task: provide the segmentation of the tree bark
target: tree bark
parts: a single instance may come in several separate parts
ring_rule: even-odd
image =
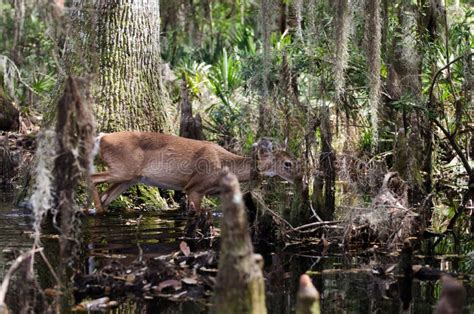
[[[13,41],[10,54],[12,59],[18,67],[22,62],[22,58],[21,51],[20,47],[19,47],[23,31],[26,7],[24,0],[14,0],[13,3],[15,11],[14,16],[14,28]]]
[[[57,212],[60,216],[59,223],[61,231],[60,246],[61,257],[64,262],[70,257],[71,243],[76,211],[74,204],[74,195],[81,176],[88,174],[90,167],[90,157],[94,146],[95,128],[95,122],[91,111],[86,99],[82,95],[88,87],[86,83],[76,78],[69,77],[66,82],[64,93],[58,103],[58,117],[56,127],[56,132],[58,139],[58,150],[54,165],[55,188],[57,200]]]
[[[272,109],[270,105],[268,82],[269,73],[270,69],[271,55],[270,32],[271,22],[272,0],[261,0],[260,3],[261,7],[260,8],[261,27],[263,47],[262,62],[263,69],[261,82],[262,86],[261,100],[259,106],[259,116],[258,129],[257,133],[258,137],[269,136],[271,135],[272,125]]]
[[[189,99],[186,78],[183,76],[181,87],[181,107],[180,130],[179,135],[187,138],[199,140],[204,140],[204,137],[202,129],[202,123],[201,117],[198,113],[193,117],[192,107],[192,103]]]
[[[94,29],[99,60],[99,71],[96,94],[96,113],[99,130],[104,131],[129,130],[162,131],[166,128],[166,115],[165,108],[167,96],[161,81],[160,64],[160,30],[159,1],[135,0],[111,1],[95,0],[94,7],[97,13],[97,25]]]
[[[375,153],[379,148],[379,106],[381,91],[381,78],[380,74],[381,66],[381,29],[380,6],[380,0],[366,0],[366,10],[365,35],[367,39],[367,59],[369,70],[368,76],[369,94],[370,118],[372,133],[372,148]]]
[[[17,132],[20,127],[20,114],[19,110],[12,101],[9,101],[6,96],[4,96],[0,85],[0,130],[5,131],[10,131]]]
[[[417,206],[423,203],[426,196],[431,192],[432,152],[432,127],[425,112],[409,111],[403,109],[402,116],[397,120],[401,121],[393,150],[393,170],[397,171],[410,184],[409,199],[410,204]],[[422,105],[421,92],[422,62],[423,58],[418,47],[417,36],[421,37],[426,30],[424,26],[419,28],[419,35],[412,32],[417,26],[420,14],[418,8],[407,1],[400,3],[398,14],[399,27],[396,34],[393,38],[392,47],[390,54],[389,76],[387,82],[388,91],[392,101],[396,101],[403,97],[408,97],[414,102]],[[393,111],[385,107],[386,120],[393,121]]]
[[[335,160],[335,155],[332,148],[332,139],[329,107],[325,105],[321,109],[320,117],[321,143],[320,166],[321,170],[314,177],[312,200],[317,213],[323,220],[332,220],[334,216],[335,204],[335,181],[336,177]]]

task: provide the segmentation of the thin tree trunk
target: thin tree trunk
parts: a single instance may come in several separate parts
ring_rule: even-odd
[[[320,119],[321,140],[320,171],[314,176],[313,191],[313,203],[317,213],[323,220],[332,220],[334,216],[335,204],[335,180],[336,176],[335,161],[335,155],[332,148],[332,139],[329,107],[325,105],[321,108]]]
[[[343,94],[345,86],[345,73],[349,58],[348,48],[350,27],[351,21],[350,2],[347,0],[338,0],[335,5],[336,15],[335,24],[336,22],[335,47],[334,81],[336,96],[336,100],[340,101]]]
[[[193,117],[192,107],[192,103],[189,99],[186,79],[183,74],[181,86],[181,111],[180,126],[179,135],[187,138],[199,140],[204,140],[204,137],[202,129],[202,123],[201,117],[198,113]]]
[[[381,79],[380,75],[381,63],[381,29],[380,6],[380,0],[367,0],[366,5],[367,10],[365,30],[365,35],[367,39],[367,50],[369,70],[369,95],[370,117],[372,132],[372,146],[374,151],[378,151],[379,133],[379,128],[378,124],[379,116],[379,104],[381,92]]]
[[[264,136],[269,136],[272,128],[271,125],[271,107],[269,103],[269,98],[268,79],[270,68],[271,49],[270,40],[271,11],[272,5],[272,0],[261,0],[261,5],[260,9],[263,46],[262,65],[263,63],[262,78],[261,82],[262,86],[262,91],[259,109],[259,120],[258,131],[257,133],[259,137]]]
[[[432,136],[430,123],[424,112],[413,111],[411,113],[404,111],[401,119],[404,126],[399,128],[394,149],[394,170],[398,171],[403,179],[407,180],[410,186],[409,195],[409,204],[414,205],[422,204],[425,197],[431,190],[431,158],[432,149],[431,142]],[[417,34],[412,33],[416,29],[419,12],[418,8],[406,1],[399,6],[398,18],[400,27],[397,35],[393,36],[392,50],[390,59],[391,63],[389,68],[388,89],[392,100],[397,100],[404,96],[409,96],[422,107],[421,90],[421,77],[422,70],[421,63],[422,57],[418,48]],[[422,27],[419,31],[424,33],[426,28]],[[393,113],[387,112],[387,117]]]
[[[25,4],[24,0],[13,0],[15,13],[14,16],[14,28],[13,41],[11,49],[11,58],[18,67],[22,61],[21,54],[18,46],[20,42],[23,29],[25,14]]]

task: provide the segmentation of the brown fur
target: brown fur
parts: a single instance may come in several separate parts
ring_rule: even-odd
[[[119,132],[104,135],[100,141],[100,156],[108,167],[107,171],[96,173],[91,176],[94,184],[105,183],[111,183],[109,189],[102,194],[99,202],[98,192],[94,191],[94,201],[98,212],[104,212],[107,205],[132,185],[138,183],[144,183],[169,189],[182,190],[188,195],[188,204],[193,204],[196,210],[200,210],[202,196],[215,194],[219,192],[219,179],[224,166],[229,167],[230,171],[236,174],[240,182],[251,180],[252,158],[238,156],[211,142],[194,140],[166,134],[146,132]],[[271,145],[257,150],[259,163],[258,164],[259,171],[268,175],[277,175],[292,182],[296,175],[296,163],[288,153],[282,151],[272,152]]]

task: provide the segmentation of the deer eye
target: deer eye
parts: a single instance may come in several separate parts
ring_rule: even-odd
[[[285,161],[284,163],[284,167],[289,168],[293,167],[292,166],[292,162],[290,161]]]

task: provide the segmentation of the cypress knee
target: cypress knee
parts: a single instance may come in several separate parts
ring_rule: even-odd
[[[298,294],[297,295],[297,299],[296,314],[320,314],[320,297],[319,293],[312,283],[312,282],[309,276],[304,273],[300,278]]]
[[[221,225],[221,250],[219,260],[219,268],[215,290],[215,299],[213,312],[218,313],[266,313],[265,300],[265,293],[264,282],[261,267],[263,262],[261,256],[253,253],[253,247],[248,230],[248,223],[246,214],[244,209],[242,196],[237,178],[234,174],[226,171],[221,180],[221,196],[223,211],[223,219]]]
[[[451,313],[449,314],[463,313],[463,309],[466,298],[466,290],[461,282],[452,277],[448,275],[443,275],[441,278],[442,288],[440,298],[435,311],[435,314],[440,314]]]

